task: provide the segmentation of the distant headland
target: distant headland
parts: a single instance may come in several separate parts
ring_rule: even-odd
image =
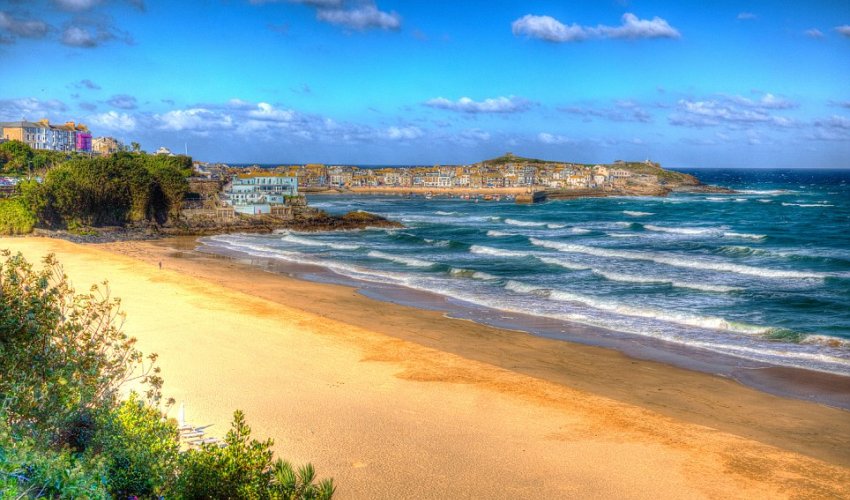
[[[371,167],[315,164],[270,166],[255,165],[234,167],[224,164],[196,163],[196,168],[204,175],[214,178],[263,172],[297,179],[299,192],[310,194],[369,194],[439,196],[460,197],[470,199],[515,199],[519,201],[540,201],[547,199],[612,196],[664,196],[675,191],[726,192],[723,188],[703,185],[695,176],[661,168],[661,164],[649,161],[618,161],[593,164],[546,160],[522,157],[509,152],[499,157],[465,165],[405,166]]]

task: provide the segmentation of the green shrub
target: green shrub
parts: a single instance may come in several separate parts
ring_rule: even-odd
[[[312,499],[330,499],[334,491],[333,481],[329,479],[314,484],[315,475],[313,467],[308,464],[295,472],[289,463],[281,460],[272,461],[272,440],[261,442],[250,438],[250,429],[246,423],[242,412],[237,410],[234,414],[232,425],[225,439],[223,448],[211,443],[204,445],[198,450],[190,450],[181,456],[180,474],[175,492],[178,497],[188,499],[225,498]]]
[[[98,461],[85,462],[80,461],[67,449],[58,451],[39,449],[31,439],[25,436],[15,436],[3,415],[0,413],[0,498],[18,499],[26,497],[67,498],[108,498],[108,494],[104,487],[104,473]]]
[[[223,448],[212,444],[180,455],[176,424],[165,419],[159,407],[162,380],[153,366],[156,356],[144,357],[134,346],[135,340],[121,332],[119,301],[110,297],[107,285],[92,287],[88,293],[76,294],[53,255],[44,259],[45,266],[38,271],[20,255],[0,250],[0,370],[0,498],[126,498],[131,497],[210,498],[328,499],[335,491],[331,479],[315,484],[315,472],[310,464],[295,471],[286,461],[272,461],[271,440],[260,442],[250,439],[250,431],[241,412],[237,412]],[[118,397],[122,385],[137,380],[146,391],[141,395],[133,393],[123,403]]]
[[[176,475],[179,445],[177,428],[174,421],[165,419],[159,410],[145,403],[134,391],[128,400],[124,401],[113,411],[104,413],[97,422],[97,430],[87,450],[88,454],[93,458],[100,456],[104,463],[110,493],[117,498],[127,498],[131,496],[148,497],[164,495],[173,482]]]
[[[161,382],[157,368],[151,367],[156,356],[149,356],[151,366],[143,367],[144,356],[134,346],[136,341],[122,332],[119,327],[123,316],[119,309],[120,301],[110,298],[108,286],[93,286],[86,294],[76,294],[53,255],[45,257],[43,269],[37,270],[19,254],[13,255],[4,249],[0,254],[5,258],[0,264],[0,405],[4,405],[7,418],[11,425],[34,437],[39,444],[66,444],[79,448],[85,446],[96,410],[115,407],[121,385],[132,380],[139,380],[148,386],[147,396],[152,403],[159,402]]]
[[[5,235],[16,235],[27,234],[31,232],[37,221],[34,213],[30,211],[22,200],[15,198],[13,199],[0,199],[0,234]]]

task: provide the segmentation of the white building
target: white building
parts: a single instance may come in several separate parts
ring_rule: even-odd
[[[225,186],[224,197],[227,204],[233,206],[236,212],[252,215],[265,214],[271,214],[273,207],[285,205],[288,197],[298,196],[298,182],[297,177],[291,176],[260,174],[242,174],[234,177],[229,185]]]

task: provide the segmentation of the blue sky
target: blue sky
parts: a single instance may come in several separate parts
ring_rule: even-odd
[[[163,145],[208,161],[279,163],[419,164],[472,162],[508,151],[528,156],[587,162],[650,158],[670,167],[850,167],[850,0],[797,2],[596,0],[592,1],[208,0],[187,1],[127,0],[0,0],[0,120],[39,119],[88,123],[95,136],[109,135],[151,150]]]

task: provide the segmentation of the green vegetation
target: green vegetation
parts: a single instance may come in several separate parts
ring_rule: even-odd
[[[164,417],[161,392],[162,380],[155,365],[156,355],[144,356],[118,326],[123,318],[117,299],[110,298],[107,284],[92,287],[87,294],[75,294],[56,260],[48,255],[39,271],[20,255],[3,252],[0,264],[0,498],[125,498],[129,497],[319,499],[331,498],[335,487],[329,479],[316,484],[313,468],[308,465],[296,471],[283,460],[272,461],[271,441],[260,442],[250,439],[250,430],[238,410],[223,447],[212,445],[181,453],[176,423]],[[119,396],[129,382],[141,389],[122,402]]]
[[[19,199],[0,199],[0,235],[18,235],[30,233],[37,221],[35,216],[29,208]]]
[[[172,157],[125,153],[118,153],[107,158],[90,158],[70,160],[48,171],[42,184],[30,183],[21,186],[22,199],[32,212],[36,214],[40,224],[51,227],[97,226],[116,225],[146,221],[163,223],[176,218],[184,195],[188,188],[187,178],[191,173],[191,158],[183,156]]]
[[[23,180],[18,185],[18,198],[13,202],[0,205],[0,234],[23,234],[31,231],[33,226],[67,229],[88,234],[91,227],[106,226],[122,226],[129,223],[152,222],[163,224],[177,219],[183,198],[188,190],[188,178],[192,173],[192,158],[185,156],[148,155],[143,153],[118,153],[108,157],[90,158],[74,153],[70,154],[48,151],[35,152],[19,140],[0,144],[0,171],[14,175],[33,173],[43,176],[43,181]]]
[[[691,175],[664,169],[657,163],[635,162],[624,162],[624,163],[612,165],[616,168],[622,168],[637,174],[641,174],[654,175],[658,177],[659,181],[670,183],[696,184],[700,183]]]
[[[508,153],[508,154],[495,158],[489,160],[485,160],[480,163],[484,164],[497,166],[511,163],[525,163],[539,165],[537,164],[553,163],[557,163],[539,159],[521,157]]]
[[[236,411],[232,426],[225,439],[226,446],[222,448],[211,444],[205,445],[199,450],[190,450],[181,456],[181,474],[178,480],[177,489],[183,498],[223,498],[322,499],[331,498],[334,488],[332,480],[323,480],[318,484],[314,484],[315,472],[309,463],[296,472],[289,463],[280,459],[272,462],[271,440],[260,442],[250,438],[250,429],[245,422],[243,413]]]
[[[77,153],[71,153],[41,150],[35,151],[21,141],[13,140],[0,144],[0,173],[7,175],[25,175],[30,173],[37,174],[70,158],[77,156]]]

